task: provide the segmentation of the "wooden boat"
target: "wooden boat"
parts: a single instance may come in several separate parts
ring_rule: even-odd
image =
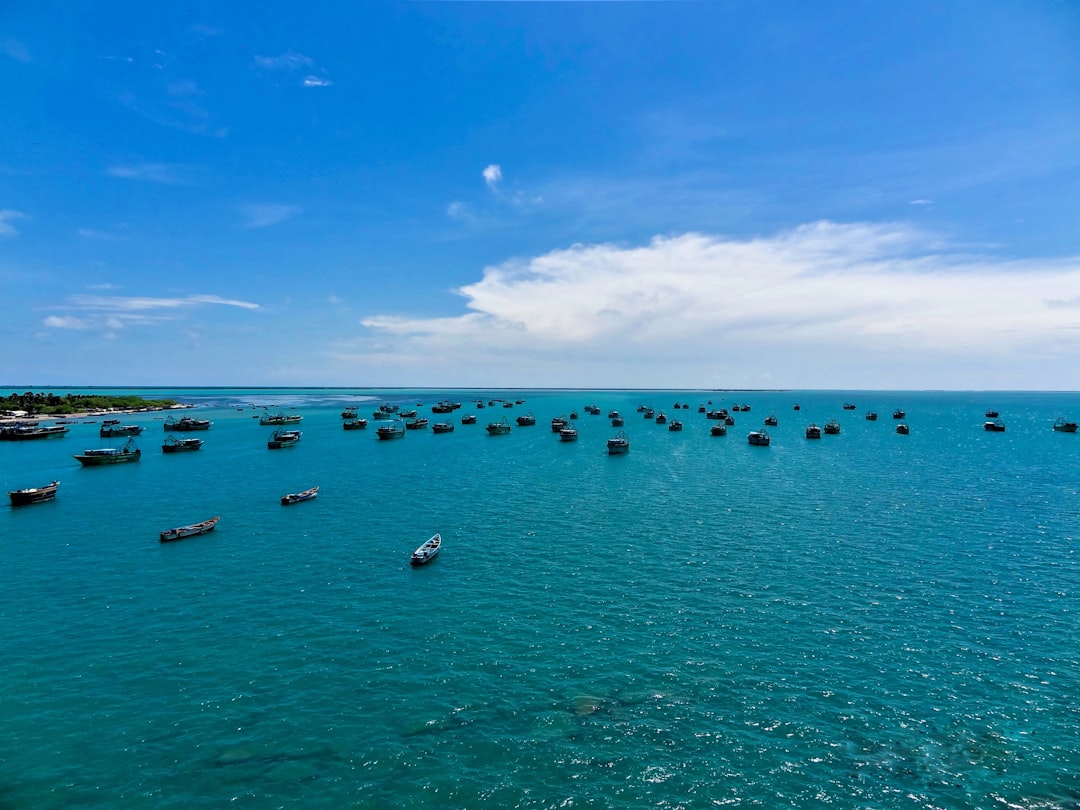
[[[839,435],[841,432],[841,428],[840,423],[834,419],[825,424],[823,431],[826,435]]]
[[[892,415],[892,419],[901,419],[905,418],[906,414],[902,409],[895,409]]]
[[[415,550],[411,556],[411,565],[416,566],[420,566],[429,562],[437,556],[441,549],[442,539],[440,534],[437,533]]]
[[[843,409],[846,410],[855,410],[857,406],[853,403],[847,402],[843,404]]]
[[[40,439],[65,436],[70,429],[64,424],[59,424],[51,426],[41,426],[34,424],[19,424],[0,428],[0,439],[14,441]]]
[[[805,435],[807,439],[820,439],[822,435],[822,429],[814,423],[813,423],[806,428]]]
[[[501,435],[508,434],[511,428],[506,418],[504,416],[500,421],[490,423],[486,426],[486,430],[489,435]]]
[[[358,407],[350,406],[344,409],[340,414],[342,419],[349,420],[356,420],[358,417]]]
[[[419,417],[414,417],[406,419],[405,428],[409,430],[418,430],[425,429],[429,426],[429,421],[427,418]]]
[[[281,505],[289,505],[313,499],[315,498],[319,490],[319,485],[301,492],[288,494],[281,497]]]
[[[646,408],[643,412],[643,419],[653,419],[655,415],[655,410],[652,408]]]
[[[620,415],[619,411],[613,409],[608,412],[607,417],[610,419],[614,419],[619,417]]]
[[[60,482],[55,480],[49,484],[39,487],[26,488],[8,492],[12,507],[42,502],[54,499]]]
[[[516,417],[516,423],[520,426],[534,426],[536,422],[535,416],[531,412],[524,415]]]
[[[444,414],[452,412],[454,406],[450,403],[444,401],[430,407],[433,414]]]
[[[553,433],[559,433],[566,425],[568,420],[564,416],[559,416],[551,419],[551,429]]]
[[[283,411],[276,414],[272,414],[265,412],[259,419],[259,424],[264,426],[271,425],[275,425],[279,426],[300,423],[303,418],[301,414],[285,414]]]
[[[166,530],[160,533],[159,538],[161,543],[175,541],[194,536],[205,534],[213,530],[216,526],[220,519],[220,515],[201,522],[189,525]]]
[[[984,415],[988,419],[997,419],[1001,414],[996,410],[991,410],[986,411]]]
[[[994,420],[989,420],[984,423],[984,430],[991,432],[1004,432],[1006,428],[1004,423],[999,419],[992,419]]]
[[[267,443],[268,449],[281,449],[287,447],[291,447],[298,443],[302,435],[302,431],[290,430],[284,430],[280,428],[274,431]]]
[[[1055,422],[1053,426],[1053,430],[1060,432],[1074,433],[1077,432],[1077,423],[1075,422],[1068,421],[1063,417],[1059,417]]]
[[[619,431],[616,435],[607,441],[607,447],[608,453],[612,455],[628,453],[630,446],[630,442],[624,431]]]
[[[728,415],[724,417],[724,421],[725,425],[730,426],[735,426],[735,420],[733,416]]]
[[[399,411],[397,415],[398,417],[407,421],[415,419],[418,417],[418,411],[414,409],[409,410],[403,410]]]
[[[366,429],[368,422],[368,420],[364,418],[354,418],[345,420],[342,424],[344,430],[357,430]]]
[[[167,453],[190,452],[199,450],[203,444],[203,440],[193,437],[177,438],[169,434],[162,446],[163,453]]]
[[[208,420],[201,420],[186,416],[177,420],[171,417],[165,420],[163,427],[167,431],[179,431],[179,432],[208,430],[213,423]]]
[[[878,418],[878,414],[875,412],[867,412],[865,415],[865,419],[868,421],[876,421]]]
[[[726,436],[727,432],[727,426],[723,424],[718,424],[711,426],[710,431],[710,436]]]
[[[771,415],[765,418],[764,423],[767,426],[778,426],[778,421],[777,416]]]
[[[749,432],[747,438],[749,444],[756,446],[769,446],[770,442],[770,437],[767,431],[763,430]]]
[[[679,420],[672,420],[668,425],[668,430],[675,432],[683,430],[683,423]]]
[[[477,417],[472,414],[466,414],[461,417],[461,424],[465,425],[470,424],[477,424]]]
[[[101,466],[113,464],[138,461],[142,453],[130,438],[121,448],[101,448],[85,450],[82,454],[72,456],[85,466]]]
[[[379,426],[376,430],[377,437],[381,440],[390,440],[403,438],[405,434],[405,424],[400,421],[394,421]]]
[[[444,422],[434,423],[432,426],[433,433],[438,434],[442,434],[449,433],[454,431],[454,426],[452,422]]]
[[[620,414],[611,419],[611,425],[614,427],[620,427],[624,426],[625,422],[624,418]]]
[[[656,424],[667,424],[667,417],[665,413],[661,411],[662,412],[657,413],[654,419]]]
[[[800,404],[796,403],[795,405],[794,403],[793,409],[794,411],[798,411],[802,410]]]
[[[578,431],[572,422],[568,422],[565,426],[560,429],[559,433],[560,441],[566,442],[575,441],[578,439]]]
[[[124,425],[103,423],[99,430],[99,435],[104,438],[135,436],[140,435],[143,430],[142,426],[132,424]]]
[[[908,424],[901,423],[896,426],[896,432],[901,435],[909,435],[910,430]]]

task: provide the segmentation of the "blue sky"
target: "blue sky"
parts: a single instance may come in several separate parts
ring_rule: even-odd
[[[1080,389],[1080,5],[1070,2],[812,3],[453,3],[169,4],[72,2],[61,13],[31,2],[0,6],[0,307],[0,386],[154,385]]]

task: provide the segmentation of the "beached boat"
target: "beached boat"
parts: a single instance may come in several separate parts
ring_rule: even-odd
[[[607,447],[608,453],[612,455],[629,453],[630,445],[630,441],[624,431],[619,431],[616,435],[607,441]]]
[[[411,556],[411,565],[416,566],[420,566],[429,562],[437,556],[441,549],[442,539],[440,534],[437,533],[415,550]]]
[[[776,416],[770,415],[765,418],[764,423],[767,426],[778,426],[778,420]]]
[[[559,433],[560,441],[567,442],[576,441],[578,438],[578,432],[573,423],[568,421],[565,426],[560,429]]]
[[[263,426],[274,425],[278,426],[301,423],[303,417],[299,414],[285,414],[283,411],[276,414],[272,414],[265,412],[259,419],[259,424]]]
[[[295,446],[299,441],[302,435],[302,431],[277,429],[271,435],[267,442],[268,449],[280,449]]]
[[[449,421],[444,422],[440,422],[432,424],[432,429],[433,433],[440,434],[450,433],[454,431],[454,424]]]
[[[143,430],[142,426],[134,424],[123,425],[116,423],[111,424],[107,422],[102,424],[99,430],[100,437],[107,438],[136,436],[141,434]]]
[[[315,486],[311,488],[298,493],[285,494],[281,498],[281,505],[290,505],[304,501],[310,500],[315,498],[319,490],[319,486]]]
[[[162,445],[162,449],[163,453],[168,453],[191,452],[199,450],[202,447],[204,440],[192,437],[179,438],[169,435]]]
[[[172,417],[167,418],[163,424],[164,430],[169,431],[180,431],[178,432],[207,430],[213,425],[211,421],[203,419],[196,419],[185,416],[179,419],[175,419]]]
[[[723,424],[716,424],[710,427],[710,436],[727,436],[727,426]]]
[[[121,448],[101,448],[85,450],[82,454],[72,456],[85,466],[103,466],[113,464],[139,461],[141,452],[131,438]]]
[[[896,426],[896,433],[903,435],[909,435],[910,430],[908,424],[901,423]]]
[[[749,444],[756,446],[769,446],[770,442],[770,437],[767,431],[763,430],[749,432],[747,438]]]
[[[0,428],[0,439],[15,441],[39,439],[64,436],[69,432],[69,428],[64,424],[60,424],[49,426],[40,426],[36,424],[17,424]]]
[[[511,427],[505,416],[502,419],[496,422],[491,422],[486,426],[486,430],[489,435],[500,435],[509,434]]]
[[[350,419],[346,419],[342,424],[344,430],[361,430],[366,428],[368,424],[368,419],[357,417]]]
[[[991,432],[1004,432],[1006,428],[1002,420],[995,418],[996,419],[989,420],[984,423],[984,430]]]
[[[820,439],[822,435],[822,430],[816,423],[812,423],[806,428],[805,435],[807,439]]]
[[[839,435],[841,432],[841,428],[840,423],[834,419],[828,421],[825,425],[823,431],[826,435]]]
[[[400,421],[394,421],[379,426],[376,430],[377,437],[381,440],[390,440],[403,438],[405,435],[405,424]]]
[[[477,417],[472,414],[466,414],[461,417],[461,424],[465,425],[477,423]]]
[[[55,480],[49,484],[39,487],[26,488],[8,492],[12,507],[42,502],[54,499],[60,482]]]
[[[162,543],[180,540],[186,538],[205,534],[213,530],[216,526],[220,519],[220,515],[201,522],[171,529],[160,532],[159,538]]]
[[[536,423],[536,418],[531,412],[524,415],[516,417],[516,422],[518,426],[534,426]]]

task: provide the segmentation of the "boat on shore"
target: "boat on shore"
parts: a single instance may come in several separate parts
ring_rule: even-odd
[[[12,506],[19,506],[42,502],[54,499],[60,482],[55,480],[49,484],[39,487],[32,487],[8,492]]]
[[[280,449],[293,446],[298,443],[302,435],[302,431],[292,430],[284,430],[279,428],[272,433],[267,443],[268,449]]]
[[[205,534],[213,530],[216,526],[220,519],[220,515],[210,519],[197,523],[171,529],[160,532],[159,539],[162,543],[180,540],[189,537]]]
[[[1059,432],[1073,433],[1077,433],[1077,423],[1074,421],[1068,421],[1063,417],[1059,417],[1055,422],[1052,429]]]
[[[208,430],[212,424],[211,421],[203,419],[195,419],[191,417],[185,416],[178,419],[171,417],[167,418],[163,425],[164,431],[179,431],[179,432]]]
[[[103,466],[113,464],[139,461],[142,453],[135,444],[133,439],[129,439],[121,448],[100,448],[84,450],[82,454],[72,456],[84,466]]]
[[[162,446],[163,453],[169,453],[190,452],[199,450],[202,447],[204,440],[192,437],[177,438],[169,434]]]
[[[420,566],[426,564],[436,557],[441,550],[442,539],[441,534],[436,533],[412,553],[411,558],[411,565],[416,566]]]
[[[610,455],[625,454],[629,452],[631,442],[624,431],[619,431],[616,435],[607,441],[607,450]]]
[[[319,490],[318,485],[298,493],[292,493],[281,496],[281,505],[290,505],[304,501],[310,500],[315,498]]]

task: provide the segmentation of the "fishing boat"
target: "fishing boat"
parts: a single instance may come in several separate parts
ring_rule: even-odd
[[[1002,420],[995,418],[996,419],[989,420],[984,423],[984,430],[991,432],[1004,432],[1006,428]]]
[[[213,530],[216,526],[220,519],[220,515],[207,520],[197,523],[166,530],[160,533],[159,538],[161,543],[175,541],[194,536],[205,534]]]
[[[534,426],[536,422],[535,416],[531,412],[524,415],[516,417],[516,423],[520,426]]]
[[[767,426],[778,426],[778,420],[775,415],[770,415],[765,418],[764,423]]]
[[[452,412],[453,406],[451,403],[444,401],[431,406],[431,412],[434,414],[444,414]]]
[[[301,414],[285,414],[283,411],[276,414],[270,414],[267,410],[259,419],[259,424],[263,426],[273,425],[278,426],[300,423],[303,418]]]
[[[997,419],[1001,414],[996,410],[991,409],[986,411],[985,412],[984,416],[988,419]]]
[[[445,422],[440,422],[432,424],[432,431],[436,434],[442,434],[454,432],[454,427],[453,422],[447,421]]]
[[[343,420],[354,420],[358,418],[358,407],[353,406],[349,406],[342,411],[340,415]]]
[[[655,415],[654,420],[656,424],[666,424],[668,419],[665,413],[661,411]]]
[[[841,432],[841,428],[840,423],[834,419],[829,421],[825,424],[823,432],[827,435],[839,435]]]
[[[770,437],[767,431],[763,430],[749,432],[747,437],[749,445],[760,446],[769,446],[770,442]]]
[[[843,409],[846,410],[854,410],[856,409],[856,405],[854,403],[846,402],[843,405]]]
[[[40,439],[65,436],[70,429],[64,424],[60,424],[49,426],[41,426],[34,424],[19,424],[0,428],[0,439],[14,441]]]
[[[822,435],[822,431],[820,427],[814,423],[812,423],[806,428],[805,435],[807,439],[820,439]]]
[[[566,426],[568,420],[563,416],[559,416],[551,419],[551,429],[554,434],[560,432],[562,428]]]
[[[1077,432],[1077,422],[1068,421],[1063,417],[1059,417],[1055,422],[1053,426],[1053,430],[1060,432],[1074,433]]]
[[[486,426],[486,430],[489,435],[501,435],[508,434],[511,429],[510,425],[505,417],[498,421],[490,423]]]
[[[429,421],[427,418],[414,416],[405,420],[405,428],[409,430],[418,430],[425,429],[429,426]]]
[[[896,433],[902,435],[909,435],[910,430],[908,424],[901,423],[896,426]]]
[[[710,436],[726,436],[727,432],[727,426],[723,424],[717,424],[710,427]]]
[[[906,414],[903,410],[899,408],[893,411],[892,418],[895,419],[901,419],[905,418]]]
[[[578,440],[578,432],[574,424],[568,421],[565,426],[560,429],[559,433],[560,441],[569,442]]]
[[[794,412],[795,411],[800,411],[801,407],[799,403],[795,403],[793,407]]]
[[[466,414],[461,417],[461,424],[465,425],[470,424],[477,424],[477,417],[472,414]]]
[[[724,424],[728,426],[735,426],[735,420],[733,416],[728,415],[724,417]]]
[[[630,442],[624,431],[619,431],[616,435],[607,441],[607,447],[608,453],[612,455],[628,453],[630,446]]]
[[[878,414],[875,412],[867,412],[865,415],[865,419],[868,421],[876,421],[878,418]]]
[[[85,450],[82,454],[72,456],[85,466],[101,466],[113,464],[138,461],[141,456],[141,452],[135,444],[133,439],[129,439],[121,448],[101,448]]]
[[[668,430],[675,432],[683,430],[683,423],[679,420],[672,420],[668,425]]]
[[[368,424],[368,419],[357,417],[350,419],[346,419],[342,424],[344,430],[361,430],[366,428]]]
[[[319,486],[315,486],[311,488],[298,493],[285,494],[281,498],[281,505],[289,505],[313,499],[315,498],[319,490]]]
[[[176,438],[170,434],[165,440],[162,446],[163,453],[167,453],[190,452],[199,450],[203,444],[203,440],[192,437]]]
[[[8,492],[12,507],[42,502],[54,499],[60,482],[55,480],[49,484],[39,487],[26,488]]]
[[[405,424],[399,420],[396,420],[379,426],[376,430],[377,437],[381,440],[386,440],[399,439],[405,437]]]
[[[211,420],[197,419],[185,416],[177,420],[172,417],[167,418],[163,425],[165,431],[197,431],[208,430],[212,424]]]
[[[302,436],[302,432],[295,430],[284,430],[279,428],[272,433],[270,438],[267,442],[268,449],[280,449],[296,445]]]
[[[411,565],[416,566],[420,566],[429,562],[437,556],[441,549],[442,539],[440,534],[436,533],[429,539],[414,551],[411,556]]]
[[[612,427],[620,427],[624,426],[625,422],[624,418],[620,415],[616,415],[615,417],[611,418],[611,423]]]
[[[133,424],[121,425],[114,420],[110,420],[100,426],[99,433],[100,437],[106,438],[136,436],[141,434],[143,427],[139,425]],[[109,421],[115,422],[110,424]]]

